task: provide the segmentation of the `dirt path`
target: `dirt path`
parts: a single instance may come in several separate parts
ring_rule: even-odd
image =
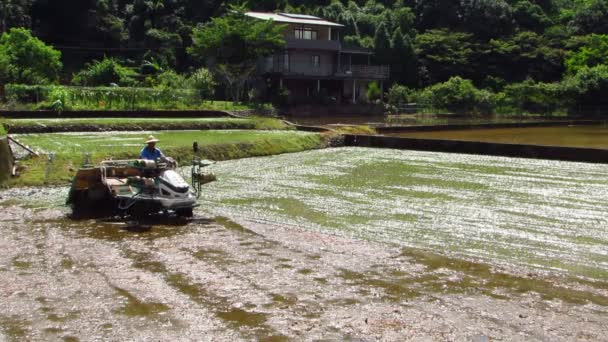
[[[0,208],[0,307],[0,340],[230,340],[390,340],[485,341],[498,339],[527,341],[540,340],[563,341],[605,339],[608,319],[608,291],[604,288],[573,288],[565,281],[558,289],[547,284],[542,292],[523,291],[521,286],[490,286],[481,265],[467,264],[454,267],[454,261],[432,266],[425,258],[401,248],[246,220],[237,223],[225,218],[207,218],[202,214],[191,223],[167,221],[146,232],[123,231],[121,224],[112,222],[66,220],[64,209],[36,209],[7,204]],[[537,286],[548,280],[531,279]],[[583,291],[585,300],[575,300]]]

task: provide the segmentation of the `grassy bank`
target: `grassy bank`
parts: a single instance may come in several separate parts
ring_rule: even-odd
[[[7,119],[2,122],[11,133],[40,133],[63,132],[120,131],[157,130],[188,130],[237,129],[274,130],[282,130],[292,128],[281,120],[270,118],[257,117],[245,118],[221,117],[217,118],[101,118],[79,119]]]
[[[196,156],[216,160],[225,160],[256,156],[272,155],[321,148],[326,145],[324,137],[320,134],[289,131],[242,131],[238,130],[220,131],[202,131],[125,132],[36,134],[18,135],[18,139],[43,153],[41,157],[28,159],[21,162],[23,169],[20,177],[9,180],[9,186],[67,185],[76,171],[83,163],[86,153],[90,153],[90,162],[95,163],[107,158],[120,159],[138,158],[145,136],[152,134],[161,140],[159,146],[167,156],[175,157],[183,166],[189,164],[193,156],[192,145],[194,141],[198,142],[200,149]],[[50,162],[49,155],[54,154],[54,159]]]

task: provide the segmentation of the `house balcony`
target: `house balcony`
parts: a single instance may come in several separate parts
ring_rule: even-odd
[[[305,78],[321,78],[344,79],[358,79],[381,80],[388,80],[390,76],[390,70],[389,66],[383,65],[344,65],[339,67],[333,64],[322,64],[318,66],[314,66],[309,63],[296,63],[292,62],[287,65],[283,63],[278,63],[270,59],[259,65],[259,72],[262,74],[279,74],[286,77]]]
[[[346,78],[367,79],[371,79],[384,80],[389,79],[390,75],[390,67],[387,65],[342,65],[336,73],[336,76]]]
[[[314,40],[296,39],[292,37],[285,38],[286,42],[286,49],[310,50],[331,51],[339,51],[341,47],[341,42],[336,40]]]

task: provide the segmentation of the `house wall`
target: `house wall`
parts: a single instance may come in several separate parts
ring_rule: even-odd
[[[334,63],[336,58],[334,54],[330,52],[318,51],[311,51],[293,50],[289,51],[290,65],[289,74],[296,75],[319,76],[329,76],[335,73]],[[314,67],[312,62],[313,56],[320,56],[320,64],[318,67]]]
[[[330,31],[329,27],[322,26],[308,25],[287,24],[287,26],[284,31],[284,37],[287,39],[291,39],[295,38],[294,34],[294,30],[298,27],[301,27],[310,28],[314,30],[318,31],[318,40],[330,40]]]

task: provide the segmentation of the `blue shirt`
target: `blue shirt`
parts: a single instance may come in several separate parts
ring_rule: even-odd
[[[152,151],[146,146],[141,150],[140,154],[140,158],[142,159],[155,161],[157,159],[164,156],[160,149],[156,148],[155,147]]]

